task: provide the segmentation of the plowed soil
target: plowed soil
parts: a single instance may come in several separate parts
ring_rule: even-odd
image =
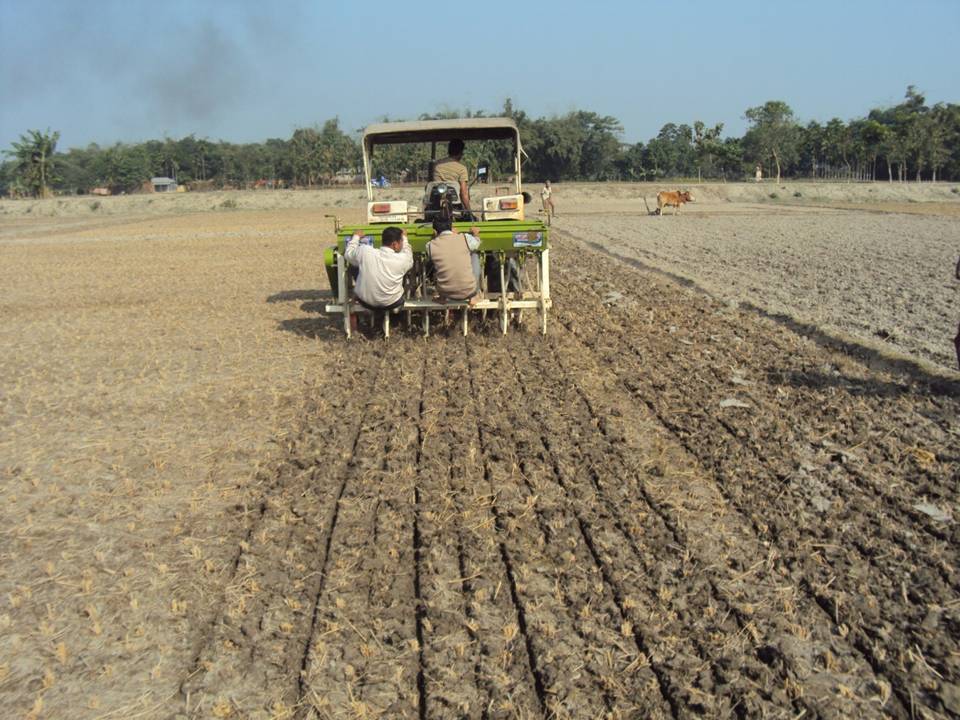
[[[400,326],[386,342],[370,330],[349,342],[324,314],[319,239],[330,236],[322,208],[7,223],[0,240],[3,437],[0,441],[0,700],[13,717],[609,718],[934,718],[960,715],[960,575],[957,555],[960,467],[960,383],[935,332],[914,327],[890,353],[870,340],[871,322],[825,279],[819,320],[803,313],[808,299],[785,251],[739,251],[731,210],[744,216],[749,237],[781,233],[816,256],[819,232],[848,234],[869,221],[871,237],[936,231],[957,241],[957,217],[749,205],[701,206],[672,219],[623,212],[595,221],[559,191],[551,270],[555,304],[546,338],[529,322],[501,337],[495,323],[475,320],[466,339],[455,324],[426,338]],[[919,297],[925,292],[898,257],[878,252],[876,278],[894,277]],[[711,237],[718,256],[696,246]]]

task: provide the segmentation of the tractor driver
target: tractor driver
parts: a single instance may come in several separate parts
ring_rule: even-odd
[[[468,172],[462,161],[465,145],[462,139],[453,139],[448,144],[448,156],[434,163],[433,180],[437,182],[459,183],[460,199],[465,211],[469,212],[471,208],[469,195]]]

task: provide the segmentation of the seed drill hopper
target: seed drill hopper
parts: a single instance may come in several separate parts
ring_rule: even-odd
[[[351,336],[351,315],[370,313],[353,296],[353,277],[344,256],[347,241],[357,232],[364,242],[379,248],[383,229],[393,225],[405,230],[414,254],[414,266],[405,279],[405,303],[399,317],[411,325],[419,325],[428,336],[432,317],[449,321],[451,311],[459,310],[463,334],[468,334],[470,316],[495,316],[504,335],[511,323],[522,323],[525,312],[537,315],[540,332],[546,334],[548,310],[551,306],[549,275],[549,230],[539,218],[527,219],[524,212],[531,196],[521,190],[521,162],[524,155],[517,126],[511,118],[472,118],[464,119],[384,123],[368,126],[363,135],[364,178],[367,191],[366,221],[359,225],[336,225],[336,244],[325,249],[324,260],[334,300],[326,305],[326,313],[342,313],[345,335]],[[377,157],[376,150],[385,146],[416,143],[430,146],[429,169],[438,158],[446,155],[448,141],[462,139],[469,149],[473,142],[499,148],[502,183],[487,182],[494,169],[485,162],[478,162],[471,185],[471,211],[466,211],[456,184],[433,182],[430,169],[421,201],[419,194],[421,185],[372,183],[371,178]],[[433,236],[432,221],[438,215],[452,220],[454,232],[468,232],[472,226],[479,227],[482,299],[470,307],[467,302],[438,301],[425,245]],[[383,319],[384,334],[389,337],[391,316],[388,312]]]

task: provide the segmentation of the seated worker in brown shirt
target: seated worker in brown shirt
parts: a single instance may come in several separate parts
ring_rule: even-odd
[[[427,245],[427,253],[435,269],[437,289],[441,300],[466,301],[472,306],[480,299],[479,288],[480,265],[477,253],[480,243],[478,228],[472,227],[470,233],[455,233],[449,220],[438,218],[433,221],[434,237]]]
[[[462,161],[464,149],[464,142],[458,138],[448,143],[448,157],[439,160],[435,163],[433,173],[433,180],[438,182],[459,183],[460,199],[465,211],[471,211],[468,180],[468,171]]]

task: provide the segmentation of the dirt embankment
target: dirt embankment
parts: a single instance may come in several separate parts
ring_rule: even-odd
[[[12,200],[0,198],[0,216],[4,221],[0,227],[9,228],[14,222],[20,228],[37,218],[79,218],[179,214],[191,212],[246,210],[323,209],[333,212],[348,212],[363,208],[367,196],[362,188],[354,186],[302,190],[224,191],[193,193],[153,193],[103,197],[75,196],[36,200],[30,199]],[[915,205],[950,214],[960,213],[960,183],[817,183],[786,181],[780,184],[765,181],[761,183],[698,183],[675,185],[690,190],[700,202],[785,206],[812,205],[868,205],[880,211]],[[675,183],[553,183],[557,202],[578,211],[641,210],[644,196],[655,207],[654,197],[659,190],[674,189]],[[398,186],[374,191],[375,198],[405,199],[418,205],[422,198],[422,188],[418,186]],[[523,188],[533,195],[532,209],[538,209],[540,184],[528,184]],[[474,185],[472,195],[479,196],[495,193],[495,186]]]

